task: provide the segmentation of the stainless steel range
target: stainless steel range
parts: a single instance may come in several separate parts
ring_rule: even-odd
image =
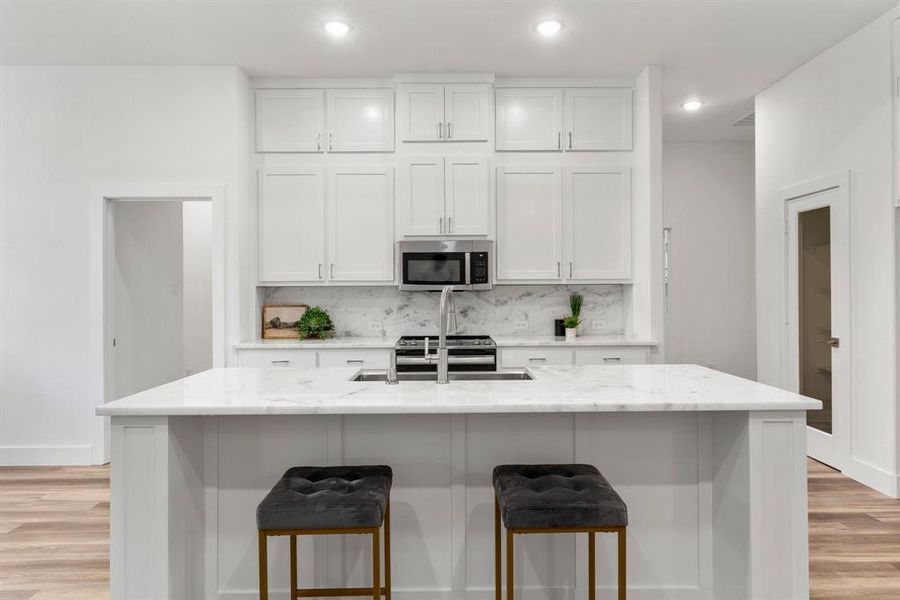
[[[476,335],[447,335],[448,371],[497,371],[497,345],[490,336]],[[397,372],[432,372],[437,370],[438,345],[439,335],[432,336],[402,336],[395,345]]]

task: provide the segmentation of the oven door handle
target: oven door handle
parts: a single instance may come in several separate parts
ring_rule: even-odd
[[[495,356],[448,356],[448,364],[453,365],[470,365],[495,364]],[[437,364],[436,355],[433,355],[428,358],[424,356],[397,356],[397,366],[404,365],[410,366],[413,365],[420,365]]]

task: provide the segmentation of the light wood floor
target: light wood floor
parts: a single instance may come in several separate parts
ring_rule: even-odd
[[[75,600],[108,598],[108,574],[109,500],[107,467],[63,467],[59,468],[0,468],[0,600]],[[814,461],[809,461],[810,566],[811,599],[853,600],[872,599],[900,600],[900,503],[871,490]]]

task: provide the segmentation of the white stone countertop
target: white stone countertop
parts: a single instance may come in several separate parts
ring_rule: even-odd
[[[453,381],[448,385],[407,381],[392,386],[381,382],[351,382],[359,368],[287,369],[223,368],[210,370],[105,404],[97,409],[96,414],[118,416],[186,415],[387,414],[425,414],[672,411],[819,410],[822,402],[776,388],[695,365],[615,365],[611,366],[543,366],[528,369],[536,379],[529,381]]]
[[[393,348],[399,336],[393,337],[340,337],[324,340],[259,340],[234,344],[236,349],[332,349]],[[569,347],[588,346],[592,347],[611,346],[638,346],[649,347],[658,345],[656,341],[620,336],[585,335],[577,337],[573,342],[566,341],[564,337],[544,336],[492,336],[499,347],[529,347],[542,346]]]

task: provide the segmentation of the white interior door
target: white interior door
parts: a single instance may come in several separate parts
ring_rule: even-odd
[[[489,222],[489,176],[487,159],[483,157],[446,157],[446,226],[445,233],[452,235],[488,235]]]
[[[786,202],[786,236],[788,304],[786,313],[788,349],[787,354],[788,387],[793,391],[823,401],[823,410],[807,412],[808,455],[841,470],[849,456],[850,414],[850,315],[849,207],[848,177],[843,175],[806,184],[785,190],[782,195]]]

